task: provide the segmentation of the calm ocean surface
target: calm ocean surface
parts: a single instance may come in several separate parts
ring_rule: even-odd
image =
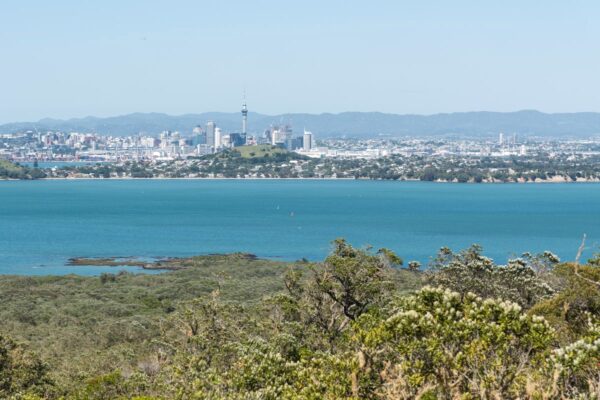
[[[508,257],[527,251],[538,252],[549,249],[564,259],[573,259],[584,233],[588,234],[587,258],[600,245],[600,184],[443,184],[414,182],[242,180],[83,180],[79,181],[0,181],[0,274],[96,274],[102,271],[117,272],[115,268],[65,266],[66,259],[73,257],[125,256],[146,257],[177,256],[244,251],[266,257],[294,260],[304,257],[319,261],[329,252],[331,239],[345,236],[352,244],[392,248],[406,260],[418,260],[425,264],[442,245],[458,250],[474,243],[482,244],[487,255],[503,264]]]

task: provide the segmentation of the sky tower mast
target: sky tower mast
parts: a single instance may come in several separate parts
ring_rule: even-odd
[[[247,117],[248,111],[246,103],[246,98],[245,93],[244,91],[243,103],[241,112],[242,114],[242,136],[245,138],[247,134]]]

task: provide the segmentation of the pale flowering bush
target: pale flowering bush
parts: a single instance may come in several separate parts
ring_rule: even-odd
[[[373,361],[373,367],[381,369],[382,383],[382,395],[388,394],[387,398],[414,398],[426,389],[440,398],[453,398],[467,394],[475,398],[514,398],[524,394],[528,376],[545,362],[553,336],[553,331],[543,318],[526,316],[518,304],[504,300],[483,299],[472,293],[464,295],[442,288],[427,287],[413,295],[398,299],[393,308],[393,314],[384,320],[368,314],[362,318],[356,332],[356,340],[360,342]]]
[[[503,298],[517,303],[524,307],[529,308],[542,299],[550,297],[554,292],[553,288],[546,282],[546,278],[559,261],[558,257],[550,252],[545,252],[535,256],[528,253],[523,254],[521,258],[511,260],[505,265],[496,265],[493,260],[482,255],[482,248],[476,244],[458,253],[454,253],[448,248],[442,248],[430,266],[429,281],[434,286],[442,286],[463,294],[470,292],[486,298]]]
[[[557,381],[555,385],[558,392],[565,396],[573,396],[585,394],[591,394],[595,391],[596,398],[600,397],[600,322],[593,323],[590,316],[589,324],[590,328],[587,335],[573,343],[553,351],[551,359]]]
[[[184,399],[233,399],[280,400],[323,399],[331,400],[344,399],[353,399],[351,377],[352,373],[356,368],[356,360],[347,354],[333,354],[326,352],[306,352],[297,358],[290,358],[280,352],[278,346],[269,341],[259,338],[252,338],[247,341],[234,345],[233,357],[225,364],[207,368],[206,365],[197,364],[200,370],[189,370],[185,390],[180,390],[184,387],[179,383],[179,391],[172,397]]]

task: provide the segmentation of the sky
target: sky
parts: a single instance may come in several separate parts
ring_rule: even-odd
[[[303,0],[208,1],[76,0],[2,0],[0,7],[0,123],[55,118],[120,115],[133,112],[158,112],[177,114],[239,110],[245,90],[249,110],[268,114],[373,111],[404,114],[433,114],[439,112],[540,110],[546,112],[600,111],[600,1],[509,0],[499,1]]]

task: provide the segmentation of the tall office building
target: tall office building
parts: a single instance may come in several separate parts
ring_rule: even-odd
[[[214,147],[217,149],[221,147],[222,145],[222,132],[220,128],[218,127],[216,127],[214,133]]]
[[[214,148],[215,148],[215,136],[216,126],[215,122],[211,121],[209,121],[206,126],[206,143],[209,147]]]
[[[313,140],[312,133],[308,131],[305,130],[304,132],[303,139],[303,150],[305,151],[309,151],[312,149],[313,145]]]
[[[206,135],[204,131],[201,126],[197,126],[193,129],[192,144],[193,146],[202,145],[206,144]]]
[[[498,143],[500,146],[504,145],[504,135],[501,131],[501,133],[499,133],[499,138]]]
[[[270,140],[272,145],[276,145],[285,144],[288,140],[292,138],[292,133],[293,135],[292,128],[288,125],[283,125],[281,126],[271,126],[270,131]]]

